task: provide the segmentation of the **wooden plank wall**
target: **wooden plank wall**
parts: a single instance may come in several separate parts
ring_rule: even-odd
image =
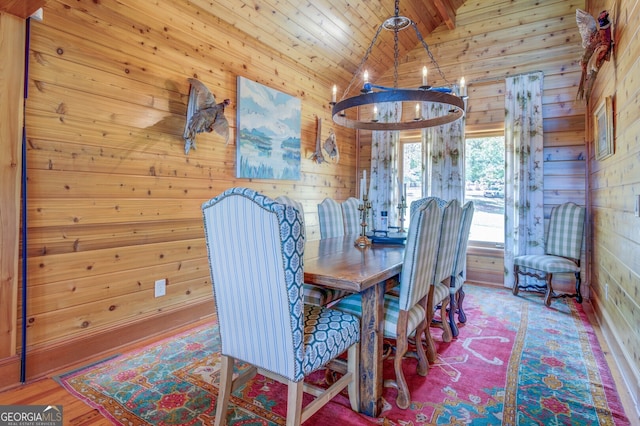
[[[287,194],[303,202],[308,239],[318,238],[317,204],[328,196],[340,201],[355,194],[355,131],[335,128],[341,154],[339,163],[316,164],[309,159],[316,146],[316,118],[323,118],[322,141],[333,127],[329,107],[331,82],[291,61],[186,0],[155,2],[79,2],[75,0],[47,0],[43,22],[32,22],[30,53],[29,97],[26,112],[28,147],[28,293],[27,316],[28,378],[105,350],[213,313],[213,305],[200,208],[203,202],[232,186],[248,186],[272,196]],[[235,179],[236,80],[239,75],[302,99],[302,178],[298,181]],[[200,79],[219,100],[227,98],[233,100],[225,114],[232,128],[229,146],[215,133],[198,135],[198,149],[185,156],[183,138],[190,76]],[[0,369],[0,388],[15,379],[16,360]],[[167,296],[154,299],[154,280],[167,278]]]
[[[608,95],[613,98],[614,124],[614,155],[601,161],[596,160],[592,148],[589,163],[590,230],[593,236],[592,273],[592,300],[597,315],[635,401],[637,413],[640,417],[640,300],[640,218],[635,215],[636,201],[640,194],[640,107],[640,0],[623,1],[589,1],[587,10],[594,16],[602,10],[609,10],[614,22],[615,51],[610,62],[605,62],[598,74],[588,109],[589,119],[593,112]],[[590,119],[588,137],[589,143],[593,147],[593,133]]]
[[[544,91],[543,100],[544,132],[545,216],[547,220],[553,206],[569,200],[585,206],[585,168],[586,164],[584,102],[575,100],[580,77],[581,38],[576,24],[575,8],[584,8],[584,1],[551,0],[542,2],[531,0],[495,0],[491,1],[468,1],[458,10],[455,30],[440,27],[425,39],[447,80],[456,83],[463,75],[468,83],[468,105],[466,121],[467,134],[489,134],[504,131],[504,76],[537,71],[544,72]],[[469,280],[502,286],[504,270],[502,250],[476,248],[471,250],[468,259]],[[414,86],[418,73],[425,61],[425,50],[421,47],[411,52],[399,68],[400,87]],[[362,162],[370,155],[371,132],[360,131]],[[558,289],[570,291],[573,287],[572,275],[556,277]],[[429,83],[437,86],[445,82],[430,65]],[[586,285],[582,294],[588,296],[589,289]],[[415,137],[407,131],[406,137]],[[584,251],[583,264],[587,261]],[[412,114],[413,110],[404,113]]]

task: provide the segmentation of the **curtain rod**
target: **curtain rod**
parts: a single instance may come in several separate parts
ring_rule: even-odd
[[[534,70],[536,71],[525,72],[514,74],[506,74],[502,76],[482,78],[469,81],[467,84],[468,85],[484,83],[502,81],[509,77],[514,77],[531,74],[533,73],[542,72],[543,74],[543,71],[539,70]]]

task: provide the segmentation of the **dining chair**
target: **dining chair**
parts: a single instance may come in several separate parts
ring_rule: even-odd
[[[534,254],[517,256],[514,259],[514,279],[513,294],[517,296],[519,289],[545,292],[544,304],[550,306],[552,298],[563,297],[575,297],[578,303],[582,302],[581,289],[581,270],[580,263],[585,217],[585,208],[572,202],[568,202],[557,206],[552,209],[545,242],[545,254],[539,255]],[[575,277],[575,294],[564,293],[557,295],[554,291],[552,285],[552,278],[555,273],[573,273]],[[520,284],[519,275],[534,277],[545,282],[544,286],[533,283]]]
[[[318,212],[320,232],[321,239],[343,236],[345,233],[344,220],[340,204],[333,199],[326,197],[318,206]]]
[[[460,323],[466,323],[466,316],[463,309],[463,302],[465,294],[463,286],[466,279],[466,267],[467,251],[471,226],[474,213],[474,203],[471,201],[467,201],[462,208],[462,213],[461,224],[456,245],[456,252],[451,276],[450,287],[450,303],[448,317],[453,337],[458,337],[459,331],[455,319],[456,312]]]
[[[306,283],[304,282],[303,287],[304,303],[320,306],[325,306],[351,293],[345,290],[327,288],[325,287],[321,287]],[[302,203],[286,195],[281,195],[275,198],[275,201],[291,206],[297,209],[301,216],[302,226],[303,233],[305,229],[304,220],[304,212]]]
[[[450,342],[453,337],[447,312],[450,300],[451,274],[455,260],[457,244],[461,225],[462,209],[457,198],[447,201],[437,200],[443,216],[437,255],[436,268],[427,302],[427,320],[429,325],[441,328],[443,332],[441,337],[444,342]],[[430,362],[435,362],[437,355],[432,339],[427,341],[427,354]],[[435,320],[435,314],[438,309],[440,320]]]
[[[341,203],[341,207],[343,216],[344,224],[344,230],[346,235],[359,235],[361,232],[361,223],[360,212],[358,209],[361,201],[354,197],[349,197],[345,201]]]
[[[359,406],[358,378],[360,325],[357,316],[329,308],[304,304],[302,290],[304,249],[305,242],[300,212],[295,208],[276,202],[253,190],[245,188],[232,188],[202,205],[205,236],[221,343],[221,361],[219,391],[216,409],[215,426],[225,425],[230,394],[258,373],[287,384],[287,426],[298,425],[306,420],[341,391],[347,387],[351,406],[356,411]],[[304,377],[332,362],[339,363],[344,375],[326,390],[304,382]],[[234,379],[234,360],[252,365]],[[302,403],[303,391],[313,394],[316,398],[303,408]],[[336,360],[344,351],[348,352],[346,369],[343,361]]]
[[[410,222],[406,241],[403,264],[397,296],[387,293],[384,297],[384,337],[396,340],[394,362],[395,380],[392,384],[398,389],[396,403],[399,408],[406,409],[410,403],[410,393],[402,367],[404,355],[408,352],[408,336],[414,336],[416,341],[420,342],[423,335],[428,341],[432,338],[428,329],[427,300],[435,270],[440,233],[442,228],[442,214],[435,201],[431,200],[417,209]],[[336,304],[335,308],[360,316],[362,311],[361,298],[358,293],[344,298]],[[427,376],[429,365],[423,344],[417,343],[416,354],[418,359],[417,373],[422,376]]]

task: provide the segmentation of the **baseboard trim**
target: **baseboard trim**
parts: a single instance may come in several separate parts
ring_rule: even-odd
[[[124,346],[165,334],[169,331],[198,321],[205,317],[214,315],[215,306],[212,300],[208,300],[137,321],[127,325],[61,343],[27,351],[27,362],[26,367],[27,383],[45,377],[53,371],[58,371],[104,354],[111,353]],[[0,360],[0,392],[20,385],[20,356],[13,356]]]
[[[600,331],[600,336],[604,342],[600,341],[609,364],[615,364],[612,367],[617,369],[618,375],[614,374],[614,379],[628,416],[632,422],[631,424],[640,424],[640,373],[626,357],[617,337],[615,331],[610,325],[613,324],[606,311],[598,308],[598,299],[591,299],[591,303],[585,305],[591,308],[591,312],[588,312],[596,321]],[[608,347],[608,352],[604,349]]]

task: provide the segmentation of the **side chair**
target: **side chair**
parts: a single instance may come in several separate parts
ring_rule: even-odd
[[[318,214],[321,239],[343,236],[345,233],[344,220],[340,204],[333,199],[326,197],[318,206]]]
[[[515,281],[512,291],[515,296],[520,289],[545,292],[544,304],[549,307],[552,298],[563,297],[575,297],[578,303],[582,302],[581,290],[580,263],[585,217],[585,208],[572,202],[568,202],[557,206],[552,209],[547,233],[545,241],[545,254],[541,255],[534,254],[518,256],[514,258],[514,277]],[[552,285],[552,278],[555,273],[574,273],[576,282],[574,294],[555,294]],[[533,277],[546,282],[542,286],[532,283],[521,285],[519,275]]]
[[[427,340],[431,339],[428,326],[427,300],[435,270],[437,252],[442,221],[442,214],[435,201],[431,200],[417,209],[411,219],[407,237],[403,264],[397,296],[387,293],[384,297],[384,337],[397,340],[394,359],[395,382],[385,384],[399,388],[396,403],[399,408],[406,409],[410,404],[410,392],[402,368],[403,359],[408,349],[408,338],[414,335],[416,342],[416,353],[418,360],[417,373],[422,376],[427,376],[429,366],[427,355],[421,341],[423,334]],[[361,298],[358,293],[344,298],[336,304],[335,308],[360,316],[362,312]]]
[[[322,306],[328,305],[333,302],[351,293],[345,290],[327,288],[305,283],[303,285],[304,303],[313,305]],[[302,226],[302,231],[305,232],[304,217],[304,212],[302,203],[286,195],[280,195],[274,199],[280,203],[294,207],[301,214]]]
[[[457,199],[447,201],[438,197],[428,197],[413,201],[410,206],[410,214],[412,215],[424,204],[432,200],[436,202],[443,214],[442,228],[437,255],[437,263],[428,300],[428,313],[430,326],[435,326],[443,329],[442,337],[443,341],[450,342],[454,336],[447,308],[451,300],[452,273],[457,255],[457,249],[462,218],[462,209]],[[430,362],[434,362],[436,358],[435,346],[432,340],[428,340],[427,352]],[[441,320],[435,321],[435,313],[439,308]]]
[[[462,208],[462,214],[461,225],[456,246],[456,253],[451,277],[450,294],[449,321],[453,337],[457,337],[459,333],[455,320],[455,313],[457,313],[459,323],[466,323],[466,316],[463,309],[463,301],[465,295],[463,285],[466,278],[466,265],[467,251],[471,226],[474,213],[474,205],[472,201],[467,201]]]
[[[356,316],[324,307],[303,304],[303,275],[304,237],[300,212],[295,208],[276,202],[253,190],[245,188],[232,188],[202,205],[204,229],[221,342],[221,362],[219,392],[216,409],[215,426],[225,425],[230,394],[258,373],[287,384],[287,426],[300,425],[344,389],[348,389],[351,407],[356,411],[360,405],[358,383],[360,324]],[[334,362],[339,363],[344,375],[326,390],[304,383],[305,376]],[[234,379],[234,360],[252,365]],[[316,398],[303,408],[302,403],[303,391],[313,394]],[[335,359],[345,351],[348,355],[345,369],[343,360]]]
[[[360,234],[361,230],[361,225],[360,212],[358,209],[360,202],[361,201],[354,197],[349,197],[345,201],[341,203],[341,207],[343,216],[345,232],[346,235],[356,235]]]

